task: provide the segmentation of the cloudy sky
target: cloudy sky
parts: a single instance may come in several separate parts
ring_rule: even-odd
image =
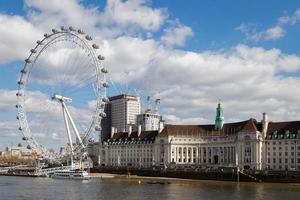
[[[44,33],[50,32],[52,28],[71,25],[88,33],[99,43],[101,53],[106,57],[105,64],[110,72],[110,78],[118,89],[110,88],[109,95],[114,94],[119,91],[135,92],[161,99],[160,110],[167,123],[201,124],[214,122],[216,104],[220,98],[225,110],[225,122],[231,122],[253,118],[261,120],[261,112],[268,112],[272,121],[299,120],[300,108],[300,96],[297,92],[300,87],[299,71],[300,67],[300,43],[298,42],[300,33],[300,2],[296,0],[284,1],[278,0],[266,1],[254,0],[250,1],[242,0],[218,1],[204,0],[161,0],[157,1],[145,0],[88,0],[84,1],[74,0],[12,0],[0,2],[0,149],[12,143],[20,142],[20,134],[17,130],[18,126],[15,119],[16,90],[19,73],[31,48],[35,46],[35,41],[42,39]],[[54,131],[51,135],[35,133],[42,138],[60,139]]]

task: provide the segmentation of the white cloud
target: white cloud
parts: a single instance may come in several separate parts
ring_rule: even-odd
[[[192,36],[193,36],[193,32],[191,28],[180,23],[181,22],[175,21],[172,26],[164,30],[164,34],[161,38],[162,43],[163,43],[168,46],[183,46],[188,38]]]
[[[285,32],[282,27],[278,26],[277,26],[270,28],[265,31],[265,36],[263,37],[267,40],[276,40],[282,38],[285,34]]]
[[[241,24],[240,26],[235,29],[245,34],[247,40],[249,40],[257,42],[263,40],[277,40],[285,36],[285,31],[281,26],[277,25],[273,27],[269,28],[265,30],[260,31],[256,30],[258,29],[257,25],[253,24]]]
[[[85,7],[77,0],[53,0],[49,1],[39,0],[25,0],[25,2],[27,17],[32,24],[36,27],[38,27],[45,31],[50,31],[48,30],[55,27],[59,27],[62,25],[70,25],[90,31],[96,26],[98,22],[99,12],[96,8],[91,8]]]
[[[42,36],[42,32],[31,24],[30,22],[26,21],[23,17],[17,16],[12,16],[0,14],[0,30],[1,34],[0,41],[0,64],[1,64],[21,59],[25,59],[28,54],[30,49],[35,46],[35,40]]]
[[[285,25],[294,25],[300,21],[300,9],[298,9],[292,14],[294,15],[288,16],[283,16],[278,18],[278,24]]]
[[[147,4],[148,1],[144,0],[132,0],[128,1],[114,0],[108,0],[105,8],[102,14],[100,19],[103,24],[110,25],[115,25],[124,28],[131,29],[136,26],[148,31],[155,31],[159,29],[164,22],[167,17],[167,14],[165,9],[150,8]]]
[[[284,37],[286,34],[284,27],[288,25],[292,26],[299,22],[300,20],[300,9],[297,9],[292,16],[282,16],[278,18],[276,25],[275,25],[264,30],[258,30],[258,25],[249,23],[250,24],[245,24],[243,23],[235,29],[245,34],[247,40],[251,40],[257,42],[261,40],[272,40],[274,41]]]

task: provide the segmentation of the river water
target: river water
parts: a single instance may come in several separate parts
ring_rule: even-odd
[[[300,184],[285,184],[263,183],[241,183],[214,181],[180,182],[174,181],[169,181],[168,184],[159,184],[159,182],[155,182],[151,184],[148,181],[141,179],[141,183],[133,179],[99,179],[97,178],[89,180],[68,180],[45,178],[11,177],[0,176],[0,200],[49,200],[71,199],[74,200],[80,199],[107,200],[111,199],[114,200],[139,200],[143,199],[150,200],[162,199],[171,200],[192,200],[196,199],[201,200],[233,200],[237,199],[244,200],[250,199],[277,200],[295,200],[300,199]]]

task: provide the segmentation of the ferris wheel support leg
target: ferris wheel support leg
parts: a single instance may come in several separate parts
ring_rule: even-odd
[[[70,121],[76,135],[76,138],[77,136],[79,142],[82,147],[82,148],[86,148],[85,147],[80,136],[78,131],[72,118],[64,102],[62,100],[62,103],[66,112],[67,115]]]
[[[70,132],[69,124],[68,123],[67,114],[65,109],[64,102],[62,105],[63,115],[64,119],[67,132],[69,143],[71,151],[71,166],[73,170],[73,166],[74,164],[73,159],[74,153],[72,140]]]

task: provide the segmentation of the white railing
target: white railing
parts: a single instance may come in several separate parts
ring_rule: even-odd
[[[81,163],[77,162],[73,164],[73,166],[69,165],[71,166],[64,166],[52,168],[40,169],[36,170],[35,175],[40,176],[49,176],[47,175],[52,174],[58,171],[65,170],[76,170],[80,169],[89,168],[91,167],[89,162],[83,162]]]

